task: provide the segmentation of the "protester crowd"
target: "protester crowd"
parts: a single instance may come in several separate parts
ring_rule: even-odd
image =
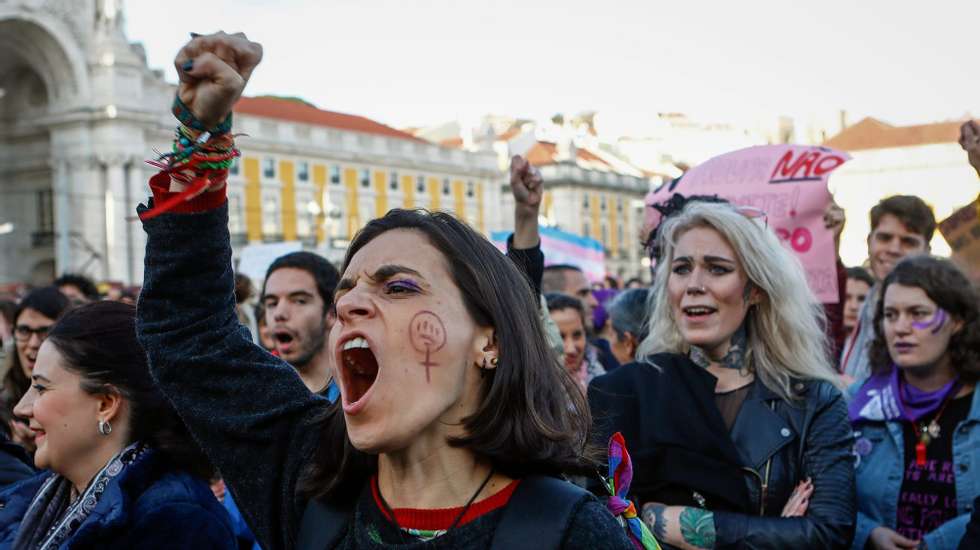
[[[449,214],[394,209],[355,235],[340,270],[313,252],[295,252],[274,260],[259,288],[232,268],[224,181],[235,153],[230,111],[263,54],[244,34],[196,36],[178,53],[177,138],[139,211],[148,239],[140,293],[105,295],[85,276],[73,273],[0,305],[3,370],[0,406],[0,548],[302,548],[722,548],[980,549],[980,403],[974,390],[980,373],[980,294],[951,261],[929,254],[937,220],[918,196],[888,196],[871,209],[867,267],[837,265],[839,300],[821,304],[809,288],[802,266],[755,213],[715,196],[672,196],[647,241],[653,282],[590,279],[574,264],[550,264],[541,249],[537,220],[545,182],[527,160],[515,155],[510,170],[515,228],[503,256],[489,241]],[[980,176],[980,126],[963,124],[961,143]],[[830,204],[824,222],[838,240],[845,221],[842,210]]]

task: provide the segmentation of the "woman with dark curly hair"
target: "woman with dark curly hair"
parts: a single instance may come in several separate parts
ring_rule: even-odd
[[[978,297],[964,274],[948,261],[927,256],[905,258],[882,282],[882,298],[878,304],[874,323],[876,335],[870,350],[873,375],[855,391],[849,410],[856,437],[854,452],[857,461],[858,521],[853,549],[927,548],[934,550],[955,548],[964,533],[973,501],[980,493],[980,400],[975,399],[975,386],[980,373],[980,315]]]
[[[85,548],[123,549],[161,547],[230,549],[237,547],[228,515],[206,485],[212,468],[169,402],[155,386],[135,329],[136,310],[132,305],[109,301],[90,303],[68,313],[52,327],[40,349],[31,374],[32,385],[15,408],[15,413],[27,419],[36,439],[35,466],[48,471],[14,485],[0,493],[0,548],[26,549]]]

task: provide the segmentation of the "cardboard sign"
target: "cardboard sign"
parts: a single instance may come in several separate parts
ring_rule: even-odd
[[[695,195],[717,195],[737,205],[754,207],[765,213],[768,226],[801,261],[811,289],[822,303],[837,303],[839,299],[836,269],[836,255],[832,232],[824,227],[823,214],[832,199],[827,187],[827,178],[832,171],[851,158],[848,154],[823,147],[790,145],[767,145],[747,148],[715,157],[691,169],[679,179],[664,185],[646,196],[646,223],[651,228],[659,223],[659,213],[649,206],[667,200],[672,194]]]
[[[940,231],[952,249],[951,260],[956,264],[975,282],[980,281],[980,195],[974,202],[956,211],[948,218],[939,224]]]

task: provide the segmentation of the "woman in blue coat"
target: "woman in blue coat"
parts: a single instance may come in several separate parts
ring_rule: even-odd
[[[35,466],[48,471],[0,492],[0,548],[26,549],[131,548],[184,548],[235,549],[236,545],[230,518],[208,487],[209,464],[170,405],[152,383],[144,352],[135,337],[135,307],[121,303],[100,301],[69,312],[52,329],[40,349],[32,375],[32,386],[14,409],[16,414],[28,419],[37,444]]]
[[[980,495],[980,401],[976,397],[975,385],[980,374],[980,303],[967,278],[948,261],[922,255],[901,261],[883,282],[874,324],[876,335],[870,350],[873,375],[856,390],[848,411],[854,425],[858,508],[858,522],[852,549],[927,548],[931,550],[954,550],[964,535],[975,498]]]

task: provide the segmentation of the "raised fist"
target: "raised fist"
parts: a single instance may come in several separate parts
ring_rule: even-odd
[[[510,171],[510,182],[512,192],[515,198],[517,215],[521,215],[533,217],[536,223],[538,213],[543,197],[543,180],[538,169],[534,167],[523,157],[519,155],[514,155],[511,160]]]
[[[961,132],[959,142],[962,147],[968,154],[968,160],[980,176],[980,125],[975,121],[970,120],[964,123],[961,127]]]
[[[263,52],[261,44],[249,41],[243,33],[228,34],[219,32],[211,35],[197,35],[192,33],[192,38],[178,53],[174,62],[179,78],[178,97],[207,128],[213,128],[226,118],[241,95],[252,72],[262,59]]]

